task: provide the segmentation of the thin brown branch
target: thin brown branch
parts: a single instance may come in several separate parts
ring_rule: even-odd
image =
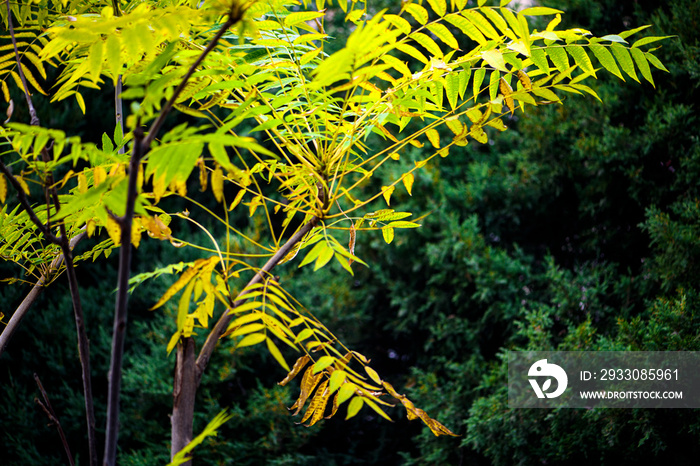
[[[55,271],[59,269],[64,260],[63,254],[60,254],[51,262],[47,270],[41,275],[39,279],[12,315],[6,327],[0,335],[0,356],[2,355],[12,336],[22,320],[38,297],[44,286],[48,282]],[[70,248],[74,249],[78,242],[82,240],[87,233],[81,232],[70,240]]]
[[[35,402],[42,408],[49,418],[52,424],[56,426],[70,465],[74,466],[74,460],[69,447],[66,437],[59,420],[54,410],[53,409],[47,394],[37,374],[35,372],[34,378],[42,395],[44,401],[34,398]]]
[[[237,298],[233,304],[232,308],[223,313],[209,334],[200,352],[196,363],[197,367],[196,380],[198,386],[200,381],[218,341],[226,330],[233,316],[236,307],[241,305],[246,301]],[[248,283],[238,295],[241,296],[247,293],[249,288],[261,282],[272,270],[291,250],[300,240],[318,224],[318,217],[314,217],[305,224],[293,235],[284,244],[265,264]]]

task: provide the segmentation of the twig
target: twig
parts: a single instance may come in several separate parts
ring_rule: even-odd
[[[130,275],[131,251],[131,232],[136,200],[138,194],[137,181],[138,167],[143,157],[147,154],[152,143],[177,99],[184,89],[188,81],[196,69],[217,44],[223,35],[233,24],[241,19],[243,13],[237,9],[232,9],[225,22],[203,52],[198,57],[183,77],[180,83],[151,126],[146,137],[138,126],[134,131],[134,141],[130,163],[125,216],[115,218],[121,229],[121,243],[118,278],[117,296],[115,308],[111,357],[109,375],[107,418],[104,459],[102,464],[110,466],[115,465],[118,434],[118,428],[121,376],[127,318],[128,292],[128,283]]]
[[[49,278],[60,266],[64,259],[63,254],[59,254],[50,264],[48,268],[42,275],[12,315],[5,329],[0,335],[0,357],[11,340],[13,334],[28,311],[41,292]],[[82,240],[87,233],[81,232],[70,240],[70,246],[73,250],[78,242]]]
[[[34,372],[34,378],[36,382],[44,400],[43,402],[37,398],[33,400],[42,408],[49,418],[52,424],[56,426],[69,462],[71,466],[75,465],[66,437],[59,420],[53,409],[46,392],[37,374]]]

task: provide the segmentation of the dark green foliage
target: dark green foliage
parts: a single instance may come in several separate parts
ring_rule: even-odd
[[[349,346],[369,356],[382,377],[463,438],[435,438],[429,431],[405,420],[401,409],[387,411],[397,421],[391,425],[370,414],[345,422],[335,419],[307,429],[286,411],[299,389],[275,385],[285,375],[273,359],[257,349],[234,353],[229,345],[218,350],[197,401],[196,433],[224,407],[235,416],[196,452],[201,464],[413,464],[696,464],[700,453],[700,418],[696,410],[510,410],[507,405],[505,351],[515,349],[700,351],[699,287],[700,273],[700,137],[697,129],[700,74],[700,1],[651,2],[570,0],[545,2],[566,11],[567,25],[588,28],[595,34],[651,23],[648,35],[677,35],[655,52],[671,73],[653,72],[657,88],[605,77],[595,86],[604,103],[568,95],[567,106],[543,106],[504,122],[514,129],[494,137],[492,145],[471,144],[417,174],[412,198],[398,187],[391,208],[429,214],[418,230],[400,231],[388,248],[378,232],[361,232],[355,252],[373,266],[370,271],[356,263],[354,278],[332,267],[316,274],[280,269],[281,282]],[[74,333],[66,291],[56,286],[41,298],[0,362],[2,464],[56,464],[64,461],[58,436],[31,399],[38,394],[30,374],[39,372],[76,453],[80,451],[84,420]],[[163,351],[174,329],[173,316],[146,312],[172,281],[161,279],[140,286],[133,300],[124,379],[120,464],[158,465],[168,460],[169,419],[174,359]],[[106,374],[108,351],[97,328],[109,329],[114,270],[91,270],[85,263],[81,277],[96,374]],[[145,241],[138,254],[151,270],[163,252]],[[4,286],[3,311],[14,309],[23,293]],[[411,166],[419,152],[404,153],[398,165]],[[105,390],[105,375],[95,379],[96,391]]]

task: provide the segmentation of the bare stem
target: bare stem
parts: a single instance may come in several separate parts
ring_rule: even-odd
[[[104,460],[103,464],[109,466],[115,465],[118,436],[119,410],[122,365],[127,321],[128,285],[132,252],[131,247],[131,232],[136,200],[138,196],[137,178],[139,165],[146,154],[177,99],[184,89],[188,81],[196,69],[213,49],[226,31],[241,18],[242,13],[232,11],[225,22],[205,49],[190,67],[171,97],[164,106],[145,137],[139,127],[134,132],[134,141],[129,168],[129,175],[125,214],[121,217],[115,218],[121,229],[121,243],[118,278],[118,285],[113,330],[112,348],[109,377],[107,419]]]
[[[34,401],[42,408],[49,418],[52,424],[56,426],[69,462],[71,466],[74,466],[74,460],[69,447],[66,437],[59,420],[54,410],[53,409],[47,394],[37,374],[35,372],[34,377],[43,398],[43,402],[35,397]]]

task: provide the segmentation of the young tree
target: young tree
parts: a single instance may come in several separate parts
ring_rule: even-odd
[[[73,269],[76,261],[99,258],[119,246],[120,260],[112,342],[104,464],[115,463],[119,421],[119,398],[129,287],[164,273],[181,275],[151,309],[177,303],[176,329],[166,350],[176,352],[171,452],[174,463],[187,462],[192,448],[228,419],[224,413],[216,417],[198,437],[192,438],[196,389],[220,338],[233,338],[239,348],[263,343],[288,374],[282,386],[303,371],[295,414],[307,407],[301,421],[313,425],[348,400],[347,419],[366,406],[388,419],[382,407],[402,403],[410,420],[420,418],[435,435],[455,435],[383,380],[365,356],[345,347],[324,324],[284,289],[272,272],[277,265],[296,260],[317,270],[334,261],[352,275],[354,262],[367,266],[355,253],[356,235],[379,230],[388,245],[398,230],[420,227],[410,212],[398,212],[389,207],[397,186],[412,194],[416,171],[474,141],[485,145],[496,131],[506,131],[505,119],[532,106],[563,103],[557,92],[598,95],[582,81],[604,71],[638,80],[637,71],[653,85],[650,65],[664,69],[657,57],[641,48],[664,38],[645,38],[631,44],[626,39],[645,27],[599,38],[582,29],[557,30],[561,11],[544,7],[513,9],[506,0],[493,7],[481,0],[471,7],[466,0],[403,4],[398,12],[373,11],[370,4],[340,1],[336,10],[326,10],[323,0],[310,7],[293,1],[213,1],[117,2],[104,4],[40,3],[7,4],[3,16],[12,46],[0,60],[0,83],[10,110],[1,131],[7,147],[1,165],[0,197],[6,202],[7,183],[17,192],[19,206],[4,205],[2,253],[47,283],[62,269],[55,257],[60,249],[71,287],[83,363],[91,464],[97,463],[88,348]],[[35,75],[46,77],[46,65],[60,68],[51,101],[73,98],[85,110],[84,88],[115,91],[116,120],[113,135],[103,134],[101,148],[58,130],[41,127],[29,91],[47,93]],[[130,279],[130,260],[145,231],[150,237],[201,250],[204,256],[194,262],[173,264]],[[409,145],[422,149],[422,159],[385,186],[373,186],[372,174],[399,159]],[[323,20],[341,13],[354,30],[337,52]],[[14,84],[25,94],[32,125],[13,122],[9,87]],[[174,219],[202,228],[211,244],[191,244],[177,236]],[[201,191],[210,191],[220,206],[214,209],[188,196],[188,179],[197,177]],[[86,236],[94,241],[103,230],[108,236],[74,261],[70,241]],[[255,236],[247,235],[230,217],[244,205],[257,228]],[[554,16],[543,31],[532,29],[527,17]],[[291,367],[279,347],[281,343],[302,354]],[[32,203],[30,184],[44,190],[43,201]],[[168,118],[174,109],[188,118],[173,126]],[[203,342],[195,340],[197,330],[206,335]],[[386,143],[370,144],[376,134]],[[23,27],[14,32],[13,19]],[[594,68],[592,54],[602,67]]]

